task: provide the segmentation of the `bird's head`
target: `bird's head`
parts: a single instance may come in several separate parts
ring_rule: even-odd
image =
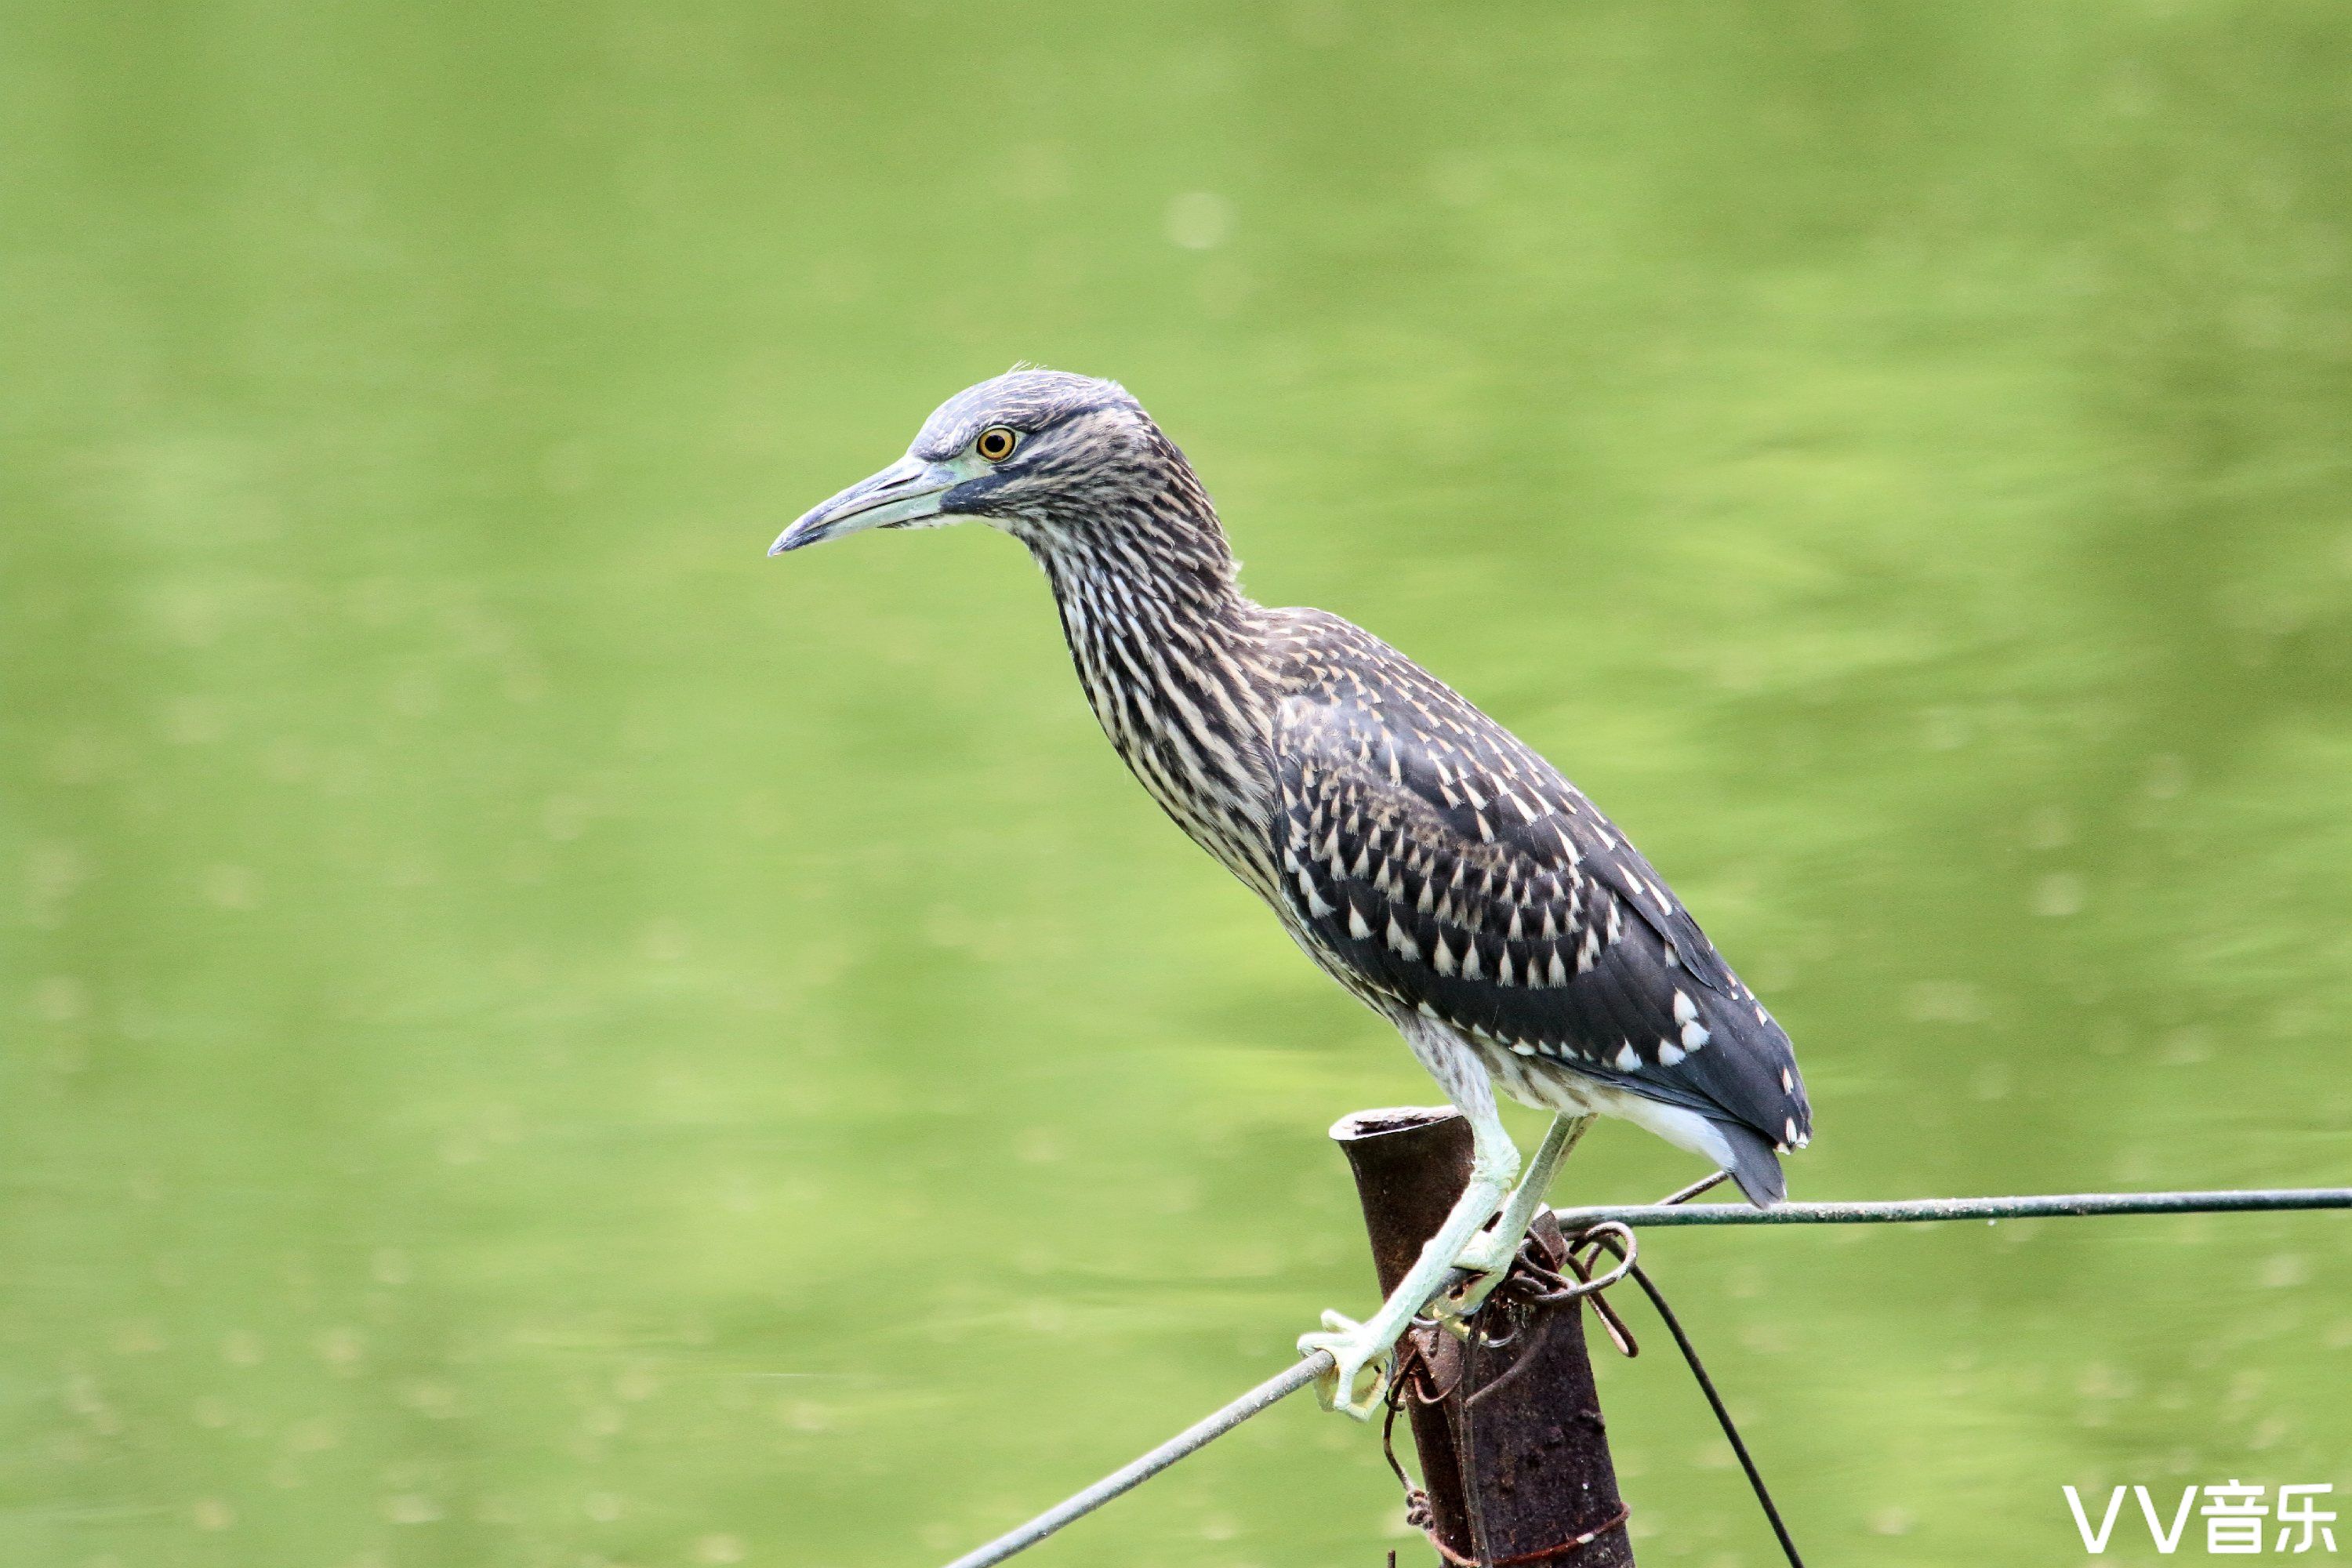
[[[1196,532],[1223,546],[1213,511],[1185,459],[1130,395],[1116,383],[1061,372],[1023,368],[972,386],[950,398],[929,416],[902,458],[807,511],[774,542],[772,556],[866,530],[935,527],[977,518],[1042,548],[1128,521]]]

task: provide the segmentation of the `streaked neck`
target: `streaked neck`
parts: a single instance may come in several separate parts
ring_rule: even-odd
[[[1272,721],[1260,609],[1240,592],[1235,563],[1203,496],[1205,521],[1139,511],[1045,531],[1027,541],[1053,586],[1064,631],[1083,686],[1102,728],[1140,782],[1189,834],[1252,885],[1269,884],[1273,874],[1264,826],[1271,810],[1272,784],[1266,743]]]

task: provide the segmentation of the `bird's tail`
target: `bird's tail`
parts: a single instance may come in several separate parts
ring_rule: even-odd
[[[1770,1208],[1785,1200],[1786,1182],[1772,1143],[1751,1127],[1731,1120],[1713,1120],[1713,1126],[1729,1146],[1733,1155],[1727,1168],[1748,1200],[1758,1208]]]

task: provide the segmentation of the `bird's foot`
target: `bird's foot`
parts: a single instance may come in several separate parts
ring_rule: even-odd
[[[1325,1409],[1342,1412],[1360,1421],[1369,1421],[1384,1401],[1394,1374],[1394,1334],[1382,1336],[1374,1325],[1359,1323],[1331,1310],[1321,1314],[1326,1331],[1300,1335],[1297,1343],[1302,1355],[1328,1351],[1335,1359],[1335,1366],[1316,1380],[1317,1398]],[[1368,1370],[1372,1375],[1370,1385],[1360,1399],[1356,1397],[1356,1384]]]

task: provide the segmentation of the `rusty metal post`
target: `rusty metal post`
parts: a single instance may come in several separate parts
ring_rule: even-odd
[[[1537,1305],[1507,1345],[1469,1344],[1440,1330],[1412,1330],[1441,1398],[1427,1405],[1404,1398],[1419,1457],[1433,1537],[1452,1562],[1496,1568],[1630,1568],[1634,1562],[1584,1341],[1580,1302]],[[1358,1111],[1331,1129],[1354,1172],[1382,1295],[1395,1287],[1466,1184],[1474,1146],[1466,1121],[1452,1110],[1405,1109]]]

